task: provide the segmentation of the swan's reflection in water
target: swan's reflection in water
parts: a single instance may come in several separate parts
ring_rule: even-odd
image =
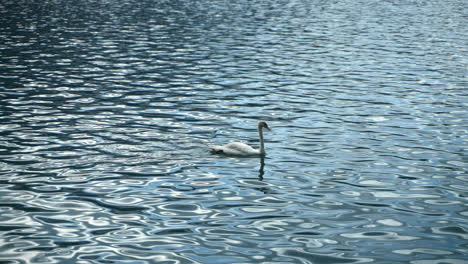
[[[260,158],[260,163],[258,179],[261,182],[263,182],[264,178],[265,170],[265,158],[263,157]],[[259,191],[265,194],[269,194],[274,193],[271,189],[272,188],[266,187],[269,185],[265,185],[264,187],[255,188]]]
[[[265,172],[264,170],[265,164],[265,159],[266,158],[262,157],[260,159],[259,178],[258,176],[259,180],[259,181],[263,181],[263,176]]]

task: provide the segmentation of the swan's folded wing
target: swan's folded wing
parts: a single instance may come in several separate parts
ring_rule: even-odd
[[[217,146],[215,145],[209,146],[211,150],[212,153],[222,153],[228,155],[237,155],[241,156],[252,155],[258,155],[259,151],[246,144],[238,142],[234,142],[226,145],[221,146]]]
[[[224,146],[227,148],[233,151],[238,152],[241,154],[246,155],[257,154],[258,152],[259,151],[246,144],[238,142],[234,142],[226,145]]]

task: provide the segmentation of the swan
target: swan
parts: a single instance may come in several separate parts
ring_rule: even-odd
[[[259,121],[257,125],[258,129],[259,136],[260,142],[260,149],[255,149],[248,145],[243,143],[238,142],[234,142],[221,146],[211,145],[210,148],[211,153],[216,154],[222,154],[234,156],[263,156],[266,154],[265,152],[263,136],[263,127],[270,131],[270,129],[265,121]]]

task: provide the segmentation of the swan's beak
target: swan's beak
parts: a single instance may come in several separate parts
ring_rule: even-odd
[[[272,130],[268,127],[269,126],[265,124],[265,128],[269,131],[270,131]]]

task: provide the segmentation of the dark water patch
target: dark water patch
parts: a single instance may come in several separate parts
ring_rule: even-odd
[[[44,207],[40,208],[35,206],[22,204],[16,203],[1,203],[0,206],[8,208],[13,208],[11,209],[27,212],[55,212],[59,213],[61,211],[45,208]]]
[[[121,228],[110,228],[108,229],[102,229],[90,231],[90,233],[96,236],[106,235],[107,234],[111,232],[113,232],[120,229]]]
[[[313,232],[309,231],[307,232],[299,232],[295,233],[295,235],[302,236],[321,236],[324,234],[319,232]]]
[[[391,205],[385,204],[369,203],[356,202],[355,204],[359,206],[368,207],[388,207]]]
[[[114,205],[103,200],[98,198],[80,197],[68,197],[67,199],[74,201],[75,201],[75,199],[89,202],[101,208],[104,208],[109,210],[113,213],[118,214],[130,214],[134,213],[141,212],[148,209],[148,208],[140,206],[132,206],[120,204],[116,205]]]
[[[189,229],[182,229],[179,228],[175,229],[169,229],[156,232],[155,234],[160,236],[171,235],[181,235],[189,233],[192,233],[193,231]]]
[[[92,243],[88,241],[54,241],[54,245],[55,243],[59,248],[70,247],[85,245]]]

